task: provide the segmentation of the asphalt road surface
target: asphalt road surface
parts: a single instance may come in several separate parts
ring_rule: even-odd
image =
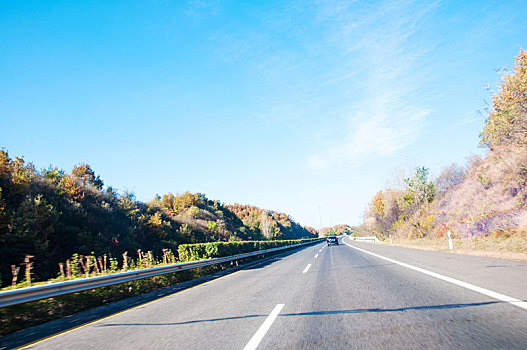
[[[518,303],[501,300],[361,251],[344,244],[338,246],[314,245],[289,255],[251,267],[47,339],[29,346],[32,349],[289,349],[527,349],[527,310]],[[398,248],[369,243],[352,242],[346,237],[345,242],[361,249],[523,301],[527,300],[527,263]]]

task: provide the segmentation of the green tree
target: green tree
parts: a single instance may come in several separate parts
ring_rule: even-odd
[[[403,197],[405,207],[409,208],[416,209],[424,203],[431,203],[435,197],[435,187],[433,183],[428,181],[429,173],[429,169],[425,167],[419,167],[421,168],[416,168],[415,173],[413,176],[404,180],[406,185],[406,192]]]

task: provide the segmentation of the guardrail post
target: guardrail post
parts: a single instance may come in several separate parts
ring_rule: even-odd
[[[31,286],[31,271],[34,263],[29,260],[35,256],[30,255],[26,255],[24,260],[25,270],[26,285],[29,286]]]

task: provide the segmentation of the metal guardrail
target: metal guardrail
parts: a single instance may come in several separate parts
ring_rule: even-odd
[[[350,239],[360,241],[367,241],[380,242],[378,238],[375,236],[357,237],[349,236]]]
[[[175,272],[227,262],[294,248],[320,242],[322,240],[316,240],[308,242],[246,253],[225,257],[202,260],[168,265],[138,270],[124,272],[107,275],[67,281],[34,286],[0,292],[0,308],[23,303],[77,292],[92,289],[123,283],[145,278],[153,277]]]

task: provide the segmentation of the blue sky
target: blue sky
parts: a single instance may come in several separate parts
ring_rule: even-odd
[[[41,169],[51,164],[69,170],[82,161],[91,165],[107,185],[134,192],[140,200],[148,201],[157,193],[193,191],[227,203],[244,203],[285,212],[302,224],[316,227],[339,223],[360,224],[362,212],[372,196],[388,182],[396,168],[427,165],[435,174],[451,162],[464,163],[468,156],[485,152],[476,146],[485,117],[478,114],[499,78],[496,69],[511,66],[520,47],[527,48],[527,2],[521,1],[171,1],[0,1],[0,147],[6,148],[12,156],[22,155]]]

